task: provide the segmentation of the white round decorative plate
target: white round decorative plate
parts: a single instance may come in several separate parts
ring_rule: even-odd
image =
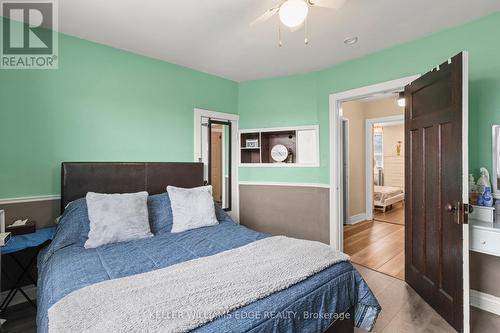
[[[286,160],[288,156],[289,153],[287,147],[281,144],[277,144],[273,146],[271,150],[271,156],[274,161],[278,162],[282,162]]]

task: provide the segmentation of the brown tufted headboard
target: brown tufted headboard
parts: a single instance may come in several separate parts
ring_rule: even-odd
[[[61,214],[69,202],[86,196],[87,192],[110,193],[126,193],[146,191],[151,195],[165,192],[167,185],[189,188],[200,186],[204,184],[203,169],[203,163],[153,162],[63,162],[61,168]]]

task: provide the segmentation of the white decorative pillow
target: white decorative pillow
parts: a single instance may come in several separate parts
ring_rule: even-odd
[[[103,194],[88,192],[86,198],[90,227],[88,238],[84,245],[85,248],[95,248],[106,244],[144,238],[153,236],[150,230],[147,201],[148,197],[148,193],[144,192],[120,194]]]
[[[167,190],[171,203],[172,212],[173,218],[172,233],[177,233],[188,230],[219,224],[215,214],[214,202],[212,196],[212,186],[210,185],[190,189],[168,186]]]

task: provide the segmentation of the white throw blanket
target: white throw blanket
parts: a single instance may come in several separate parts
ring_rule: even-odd
[[[107,332],[187,332],[232,311],[289,287],[336,263],[349,260],[348,256],[322,243],[277,236],[259,240],[242,247],[230,250],[211,256],[192,260],[154,271],[98,283],[73,292],[61,299],[49,309],[49,332]]]

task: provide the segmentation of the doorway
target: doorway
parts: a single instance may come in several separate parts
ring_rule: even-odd
[[[366,156],[372,156],[372,158],[366,160],[366,170],[373,170],[372,174],[368,173],[366,182],[367,190],[367,201],[373,203],[373,214],[372,219],[376,221],[395,224],[404,225],[405,181],[405,154],[404,145],[405,137],[404,114],[404,106],[398,97],[397,105],[401,108],[402,114],[387,117],[367,119],[366,124]]]
[[[343,153],[344,162],[343,167],[344,208],[343,251],[351,257],[352,262],[399,279],[404,280],[404,153],[403,145],[404,139],[404,105],[398,104],[399,90],[371,95],[342,103]],[[349,142],[356,143],[349,146]]]
[[[343,213],[342,134],[342,103],[378,93],[404,88],[405,112],[405,194],[405,282],[412,288],[447,321],[458,331],[469,332],[469,238],[468,215],[470,211],[468,191],[468,55],[464,50],[421,76],[391,81],[330,95],[330,181],[330,242],[333,247],[342,250],[343,246]]]

